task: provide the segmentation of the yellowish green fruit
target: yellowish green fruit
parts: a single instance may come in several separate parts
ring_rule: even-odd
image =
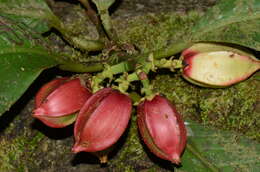
[[[194,84],[205,87],[224,87],[229,86],[244,80],[251,76],[255,72],[260,69],[260,61],[256,59],[253,55],[235,48],[226,46],[208,43],[200,43],[194,45],[183,52],[181,57],[183,60],[185,65],[182,72],[185,79]]]

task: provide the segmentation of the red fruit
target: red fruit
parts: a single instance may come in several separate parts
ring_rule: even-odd
[[[86,101],[92,94],[89,89],[82,85],[79,78],[71,79],[65,77],[56,79],[44,85],[38,92],[35,98],[35,102],[36,108],[33,112],[33,117],[37,118],[48,126],[56,128],[61,128],[66,126],[74,122],[76,117],[76,111],[77,113]]]
[[[163,159],[168,160],[179,165],[180,161],[180,157],[185,147],[187,138],[185,126],[183,121],[179,113],[177,112],[175,107],[165,98],[161,96],[157,95],[150,101],[146,100],[138,105],[138,120],[137,120],[140,133],[145,143],[152,152],[159,157]]]
[[[114,144],[120,137],[123,133],[127,127],[128,123],[130,119],[131,111],[132,107],[131,100],[128,96],[110,88],[104,88],[93,94],[84,105],[80,111],[75,124],[74,133],[76,143],[75,144],[72,150],[75,153],[82,151],[89,152],[95,152],[102,151],[108,148]]]
[[[36,93],[35,100],[35,105],[37,109],[51,92],[52,92],[58,87],[68,80],[70,79],[68,77],[64,77],[62,78],[58,78],[53,80],[41,87],[37,94]]]

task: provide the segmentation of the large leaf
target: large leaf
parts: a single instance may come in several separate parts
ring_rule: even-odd
[[[29,27],[25,21],[21,19],[20,23],[16,17],[12,15],[7,15],[1,14],[0,17],[0,78],[1,82],[0,87],[0,115],[10,108],[13,103],[19,98],[42,71],[47,68],[56,65],[57,62],[54,59],[51,54],[44,46],[47,46],[46,41],[38,34],[33,30],[36,27]]]
[[[12,15],[12,19],[17,22],[22,22],[33,29],[34,31],[41,32],[39,33],[45,32],[49,29],[47,21],[53,16],[53,14],[44,0],[0,0],[0,13],[3,14],[7,14]]]
[[[232,43],[242,45],[256,50],[260,50],[260,0],[221,0],[217,5],[207,11],[207,13],[200,20],[193,30],[192,41],[212,41]]]
[[[245,171],[255,172],[260,169],[260,145],[254,141],[250,140],[231,132],[219,130],[215,130],[211,128],[203,126],[189,120],[189,125],[188,125],[192,132],[188,142],[199,151],[201,156],[202,156],[209,162],[213,164],[221,171],[229,172],[238,171]],[[205,172],[212,171],[207,166],[203,165],[199,159],[187,149],[186,149],[184,154],[182,158],[182,167],[179,169],[186,171],[194,171],[195,168],[197,172]]]

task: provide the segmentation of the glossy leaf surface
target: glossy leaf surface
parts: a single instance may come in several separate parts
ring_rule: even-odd
[[[192,30],[193,32],[192,37],[192,41],[202,41],[225,42],[232,43],[240,45],[254,49],[259,51],[260,49],[260,0],[221,0],[213,8],[209,9],[206,13],[195,26]]]
[[[192,121],[188,121],[189,124],[187,126],[190,130],[189,132],[188,143],[192,145],[199,153],[198,155],[204,157],[204,162],[197,158],[197,156],[192,153],[187,149],[185,151],[182,158],[182,167],[179,169],[187,172],[195,170],[199,172],[204,172],[213,171],[207,163],[213,165],[218,168],[219,171],[231,172],[236,171],[257,171],[260,167],[259,159],[260,151],[260,146],[257,142],[248,139],[243,136],[237,134],[232,132],[214,129],[209,127],[207,127]]]
[[[47,42],[34,30],[25,23],[27,22],[20,21],[18,22],[16,17],[9,15],[0,14],[0,76],[1,80],[0,91],[0,114],[4,113],[5,111],[9,109],[16,100],[20,97],[43,70],[52,67],[56,65],[57,63],[54,56],[48,50],[47,46]]]
[[[44,0],[0,0],[0,11],[1,15],[9,15],[12,19],[14,21],[18,23],[22,23],[29,27],[34,31],[41,33],[45,32],[49,30],[49,27],[47,22],[49,17],[53,15],[52,12]]]

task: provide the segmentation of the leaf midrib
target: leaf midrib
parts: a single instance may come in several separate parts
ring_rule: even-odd
[[[57,56],[51,53],[44,49],[34,48],[20,47],[16,47],[12,48],[10,47],[8,48],[1,48],[0,52],[0,56],[6,54],[34,54],[46,56],[51,57],[55,59],[57,58]]]

